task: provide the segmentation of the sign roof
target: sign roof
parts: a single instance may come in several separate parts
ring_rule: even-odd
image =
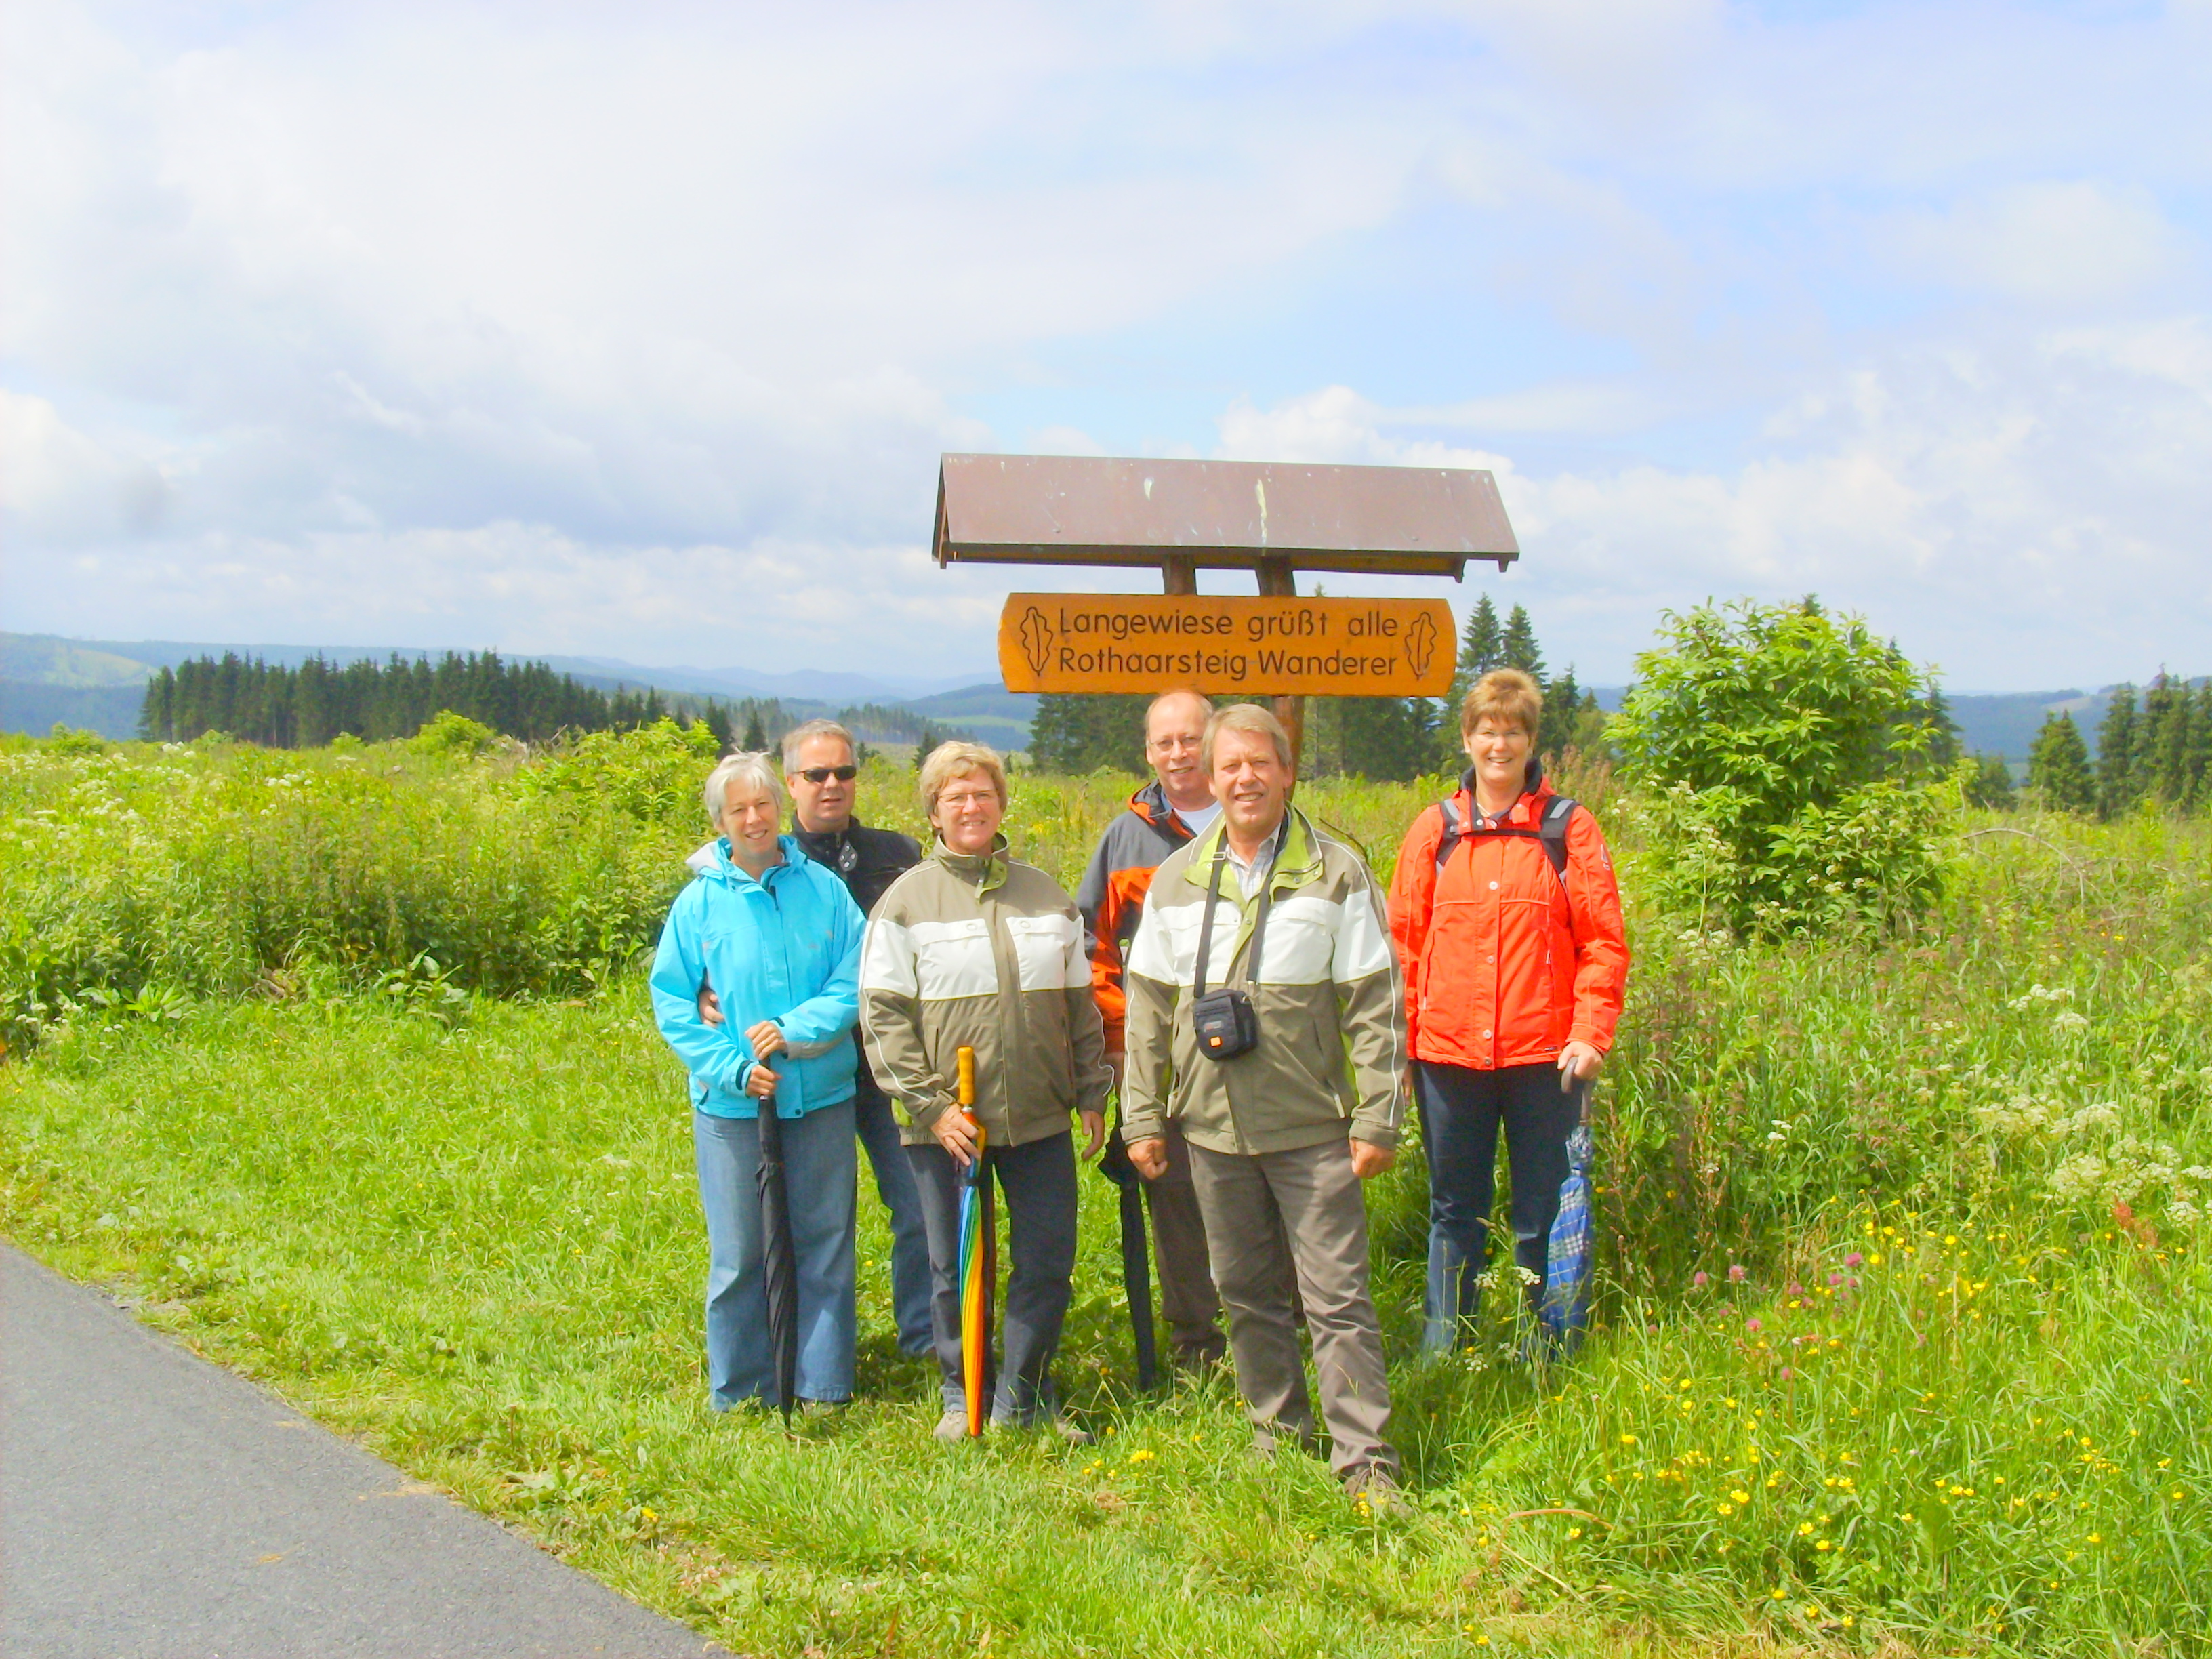
[[[1501,569],[1520,555],[1492,475],[1485,470],[1222,461],[947,453],[942,457],[933,551],[939,565],[968,562],[1164,568],[1170,561],[1194,568],[1253,569],[1285,563],[1291,569],[1462,576],[1468,558],[1494,560]]]

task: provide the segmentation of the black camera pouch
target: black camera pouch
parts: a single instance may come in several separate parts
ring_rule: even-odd
[[[1235,988],[1221,987],[1194,997],[1192,1011],[1200,1054],[1212,1060],[1225,1060],[1243,1054],[1256,1046],[1258,1036],[1256,1013],[1247,994]]]
[[[1195,966],[1192,1012],[1199,1054],[1210,1060],[1224,1061],[1252,1051],[1260,1041],[1256,1010],[1245,990],[1228,986],[1206,988],[1214,915],[1226,852],[1225,835],[1211,874]],[[1266,922],[1272,899],[1272,857],[1255,918],[1247,980],[1257,984]]]

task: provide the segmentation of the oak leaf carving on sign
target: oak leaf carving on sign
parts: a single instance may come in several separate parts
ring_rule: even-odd
[[[1425,679],[1437,647],[1438,631],[1431,617],[1425,611],[1417,617],[1404,641],[1405,653],[1415,676]]]
[[[1033,674],[1042,674],[1048,663],[1053,632],[1049,621],[1036,605],[1032,605],[1026,609],[1019,630],[1019,635],[1027,661]]]

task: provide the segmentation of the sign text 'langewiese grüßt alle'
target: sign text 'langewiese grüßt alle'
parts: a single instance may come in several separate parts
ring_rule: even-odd
[[[1454,669],[1455,628],[1444,600],[1277,597],[1017,594],[1005,602],[999,637],[1000,662],[1007,690],[1018,692],[1142,693],[1188,685],[1215,696],[1445,696]]]

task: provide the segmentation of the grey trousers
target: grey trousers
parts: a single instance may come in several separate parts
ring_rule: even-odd
[[[1285,1437],[1309,1445],[1316,1438],[1295,1322],[1295,1297],[1302,1297],[1319,1381],[1322,1420],[1331,1437],[1331,1468],[1342,1479],[1371,1468],[1397,1473],[1399,1457],[1384,1438],[1390,1411],[1379,1325],[1371,1295],[1365,1207],[1346,1139],[1334,1139],[1312,1147],[1257,1155],[1224,1154],[1194,1145],[1188,1149],[1216,1284],[1229,1316],[1229,1344],[1256,1443],[1266,1449]]]
[[[1184,1364],[1206,1364],[1221,1359],[1226,1350],[1219,1322],[1220,1303],[1212,1271],[1203,1219],[1193,1181],[1190,1154],[1180,1125],[1170,1122],[1163,1133],[1168,1168],[1159,1177],[1142,1183],[1152,1230],[1153,1252],[1160,1288],[1160,1298],[1175,1362]]]
[[[1015,1147],[992,1146],[985,1156],[1006,1214],[1011,1267],[998,1308],[998,1364],[990,1414],[994,1421],[1028,1424],[1052,1415],[1057,1407],[1049,1370],[1069,1304],[1076,1253],[1078,1197],[1072,1134],[1064,1133]],[[932,1262],[933,1341],[940,1366],[945,1409],[963,1409],[958,1283],[958,1214],[963,1172],[940,1145],[907,1146],[919,1189]]]

